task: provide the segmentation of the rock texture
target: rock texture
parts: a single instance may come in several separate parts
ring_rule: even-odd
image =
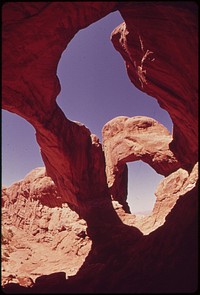
[[[151,118],[142,116],[138,116],[130,118],[124,116],[120,116],[106,123],[102,130],[103,146],[106,162],[106,170],[108,186],[112,195],[113,199],[119,201],[128,212],[128,204],[126,203],[127,195],[127,186],[128,176],[126,163],[141,160],[148,164],[158,173],[166,176],[180,168],[180,164],[173,154],[170,150],[169,145],[172,140],[172,137],[166,128],[155,120]]]
[[[36,136],[48,174],[53,179],[64,202],[68,202],[80,215],[86,219],[90,230],[90,235],[95,235],[95,227],[103,229],[109,227],[113,224],[113,228],[121,223],[113,209],[106,182],[104,157],[101,146],[96,137],[91,135],[88,129],[84,125],[68,120],[56,103],[56,98],[60,90],[60,86],[56,73],[57,66],[62,53],[77,31],[98,20],[116,9],[116,2],[102,3],[87,2],[81,3],[72,2],[38,3],[33,2],[29,3],[6,3],[3,7],[3,83],[2,94],[3,98],[2,107],[21,116],[31,123],[36,130]]]
[[[35,245],[29,241],[29,261],[29,268],[32,260],[32,267],[37,269],[38,273],[34,273],[36,279],[29,278],[26,274],[14,275],[9,279],[10,275],[4,276],[4,292],[13,294],[14,293],[64,293],[97,293],[101,292],[112,293],[113,291],[130,293],[134,292],[143,293],[165,292],[169,293],[174,292],[183,292],[192,293],[196,291],[197,283],[197,261],[196,257],[197,247],[196,239],[198,222],[194,217],[197,210],[197,190],[194,181],[193,185],[187,193],[183,190],[175,206],[166,218],[165,224],[149,235],[144,236],[136,242],[132,239],[134,227],[127,227],[126,231],[118,232],[119,238],[105,244],[94,243],[84,263],[75,276],[73,275],[64,276],[61,266],[58,262],[62,257],[64,265],[63,270],[65,272],[67,268],[67,264],[74,258],[75,253],[71,252],[70,256],[62,255],[61,257],[58,250],[53,254],[44,243],[37,243],[38,253]],[[11,246],[19,245],[23,252],[23,257],[17,253],[17,259],[22,261],[21,266],[17,265],[20,272],[31,272],[27,265],[25,245],[21,245],[28,239],[15,231],[16,237],[15,244]],[[34,283],[31,287],[24,287],[18,283],[28,280]],[[66,244],[70,239],[66,239],[63,244],[59,244],[61,249],[65,252]],[[40,256],[41,265],[34,265]],[[13,259],[13,254],[16,251],[11,251],[9,259]],[[194,175],[191,177],[190,181],[195,179]],[[181,218],[184,212],[185,219]],[[121,209],[115,205],[117,210]],[[12,270],[16,269],[14,264]],[[45,276],[40,274],[45,272]],[[59,271],[55,268],[60,267]],[[128,216],[129,214],[123,213]]]
[[[51,178],[46,175],[45,168],[41,167],[33,170],[21,181],[1,190],[4,203],[2,210],[2,285],[6,290],[10,283],[19,285],[27,288],[34,287],[34,290],[41,290],[42,286],[47,290],[49,285],[60,284],[65,285],[67,279],[76,274],[91,251],[92,241],[87,235],[86,222],[82,219],[64,203],[60,203],[60,197],[57,191],[56,187]],[[157,199],[152,213],[148,216],[133,215],[125,213],[121,205],[116,201],[111,202],[117,214],[124,224],[131,227],[136,227],[145,235],[149,234],[165,223],[167,216],[174,207],[179,198],[183,196],[195,187],[198,177],[198,165],[196,164],[190,175],[186,170],[180,169],[166,177],[160,184],[156,193]],[[95,268],[102,275],[102,271],[109,266],[109,260],[102,263],[89,265],[89,272],[91,267]],[[116,266],[119,262],[120,257],[113,257]],[[90,284],[92,289],[96,287],[96,283]],[[120,240],[120,231],[118,234]],[[88,264],[86,270],[88,272]]]
[[[151,214],[148,216],[137,216],[133,219],[128,215],[123,213],[119,215],[123,222],[129,225],[133,225],[141,230],[145,235],[150,233],[156,229],[164,224],[168,214],[170,213],[176,204],[179,198],[183,196],[188,192],[192,190],[197,184],[198,178],[198,162],[192,170],[190,174],[185,170],[181,168],[176,171],[172,173],[161,181],[157,188],[155,193],[156,199],[154,207]]]
[[[33,125],[36,131],[36,136],[47,171],[47,175],[53,179],[63,203],[67,203],[82,217],[87,221],[87,233],[92,240],[92,246],[82,266],[75,275],[65,280],[61,269],[55,270],[57,261],[53,260],[50,272],[52,280],[44,277],[31,287],[25,287],[10,283],[3,289],[7,293],[102,293],[168,293],[191,293],[196,291],[198,286],[197,267],[198,244],[197,239],[198,224],[197,213],[197,184],[188,191],[186,189],[181,192],[175,205],[167,216],[164,224],[148,235],[143,235],[137,227],[124,224],[113,208],[105,174],[105,160],[101,145],[98,140],[84,125],[68,120],[56,103],[56,97],[61,89],[55,72],[61,55],[69,42],[77,32],[117,9],[121,12],[125,22],[113,32],[112,40],[115,47],[122,55],[125,60],[129,77],[138,88],[157,98],[161,107],[168,111],[174,124],[173,139],[170,148],[185,170],[190,173],[197,161],[198,142],[197,129],[198,106],[197,93],[197,59],[198,55],[197,36],[197,7],[195,2],[32,2],[8,2],[3,5],[2,22],[2,35],[3,39],[2,58],[2,107],[21,116]],[[181,189],[187,181],[185,172],[183,171],[183,179],[177,180]],[[49,217],[38,227],[45,231]],[[20,184],[15,184],[15,190],[20,189]],[[69,235],[67,241],[73,241]],[[172,183],[169,178],[165,183]],[[42,266],[46,261],[44,257]]]
[[[38,233],[43,233],[50,230],[52,233],[65,230],[68,225],[69,220],[73,222],[77,221],[79,217],[77,213],[71,211],[67,204],[62,199],[58,193],[55,185],[51,178],[46,175],[46,169],[42,166],[41,168],[37,168],[32,171],[21,181],[15,183],[3,191],[3,208],[7,217],[7,219],[4,215],[4,219],[9,220],[8,225],[14,225],[34,235]]]
[[[69,275],[75,274],[81,266],[91,247],[91,241],[87,234],[87,229],[86,221],[79,218],[79,215],[70,209],[67,203],[63,203],[55,185],[51,178],[46,175],[46,170],[43,166],[33,170],[21,181],[13,184],[9,187],[3,189],[2,196],[3,201],[2,216],[3,231],[2,232],[2,265],[4,281],[8,282],[10,275],[19,280],[20,277],[29,276],[34,280],[38,277],[60,271],[62,268]]]
[[[128,4],[120,8],[121,14],[125,22],[114,30],[111,37],[114,46],[122,55],[126,63],[127,72],[131,81],[136,87],[157,99],[159,104],[163,108],[169,113],[174,125],[173,132],[173,140],[171,144],[171,149],[182,164],[186,170],[191,170],[198,159],[198,80],[198,47],[197,20],[198,8],[196,2],[146,2],[142,4],[138,2]]]

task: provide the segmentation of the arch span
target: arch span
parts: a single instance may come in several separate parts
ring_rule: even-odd
[[[172,136],[166,128],[155,120],[151,118],[142,116],[138,116],[130,118],[123,116],[119,116],[110,121],[104,126],[102,131],[103,137],[103,149],[105,154],[106,164],[106,171],[108,186],[113,199],[122,204],[126,212],[130,212],[126,199],[127,199],[127,167],[126,163],[141,160],[151,166],[159,174],[166,176],[175,171],[180,167],[180,164],[170,149],[169,145],[172,139]]]

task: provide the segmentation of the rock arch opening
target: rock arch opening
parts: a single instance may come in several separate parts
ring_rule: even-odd
[[[130,210],[132,214],[137,214],[148,215],[152,212],[156,199],[155,192],[157,187],[159,183],[164,177],[156,172],[152,167],[140,160],[141,161],[131,162],[127,163],[128,169],[128,191],[127,200]]]
[[[61,91],[57,98],[57,101],[67,117],[72,120],[78,120],[87,126],[93,134],[94,132],[101,140],[101,130],[104,124],[109,120],[119,115],[125,115],[129,116],[140,115],[147,115],[156,119],[167,127],[171,132],[172,128],[172,122],[170,117],[166,111],[160,108],[156,100],[137,89],[130,81],[125,70],[124,61],[114,48],[109,38],[112,31],[116,26],[123,22],[120,13],[116,11],[110,14],[77,33],[63,53],[60,60],[57,73],[61,84]],[[39,148],[33,138],[32,145],[32,151],[35,164],[30,167],[28,159],[23,165],[27,165],[26,172],[44,164],[39,153],[35,152]],[[20,119],[21,128],[25,128],[26,121],[11,114],[8,116],[13,116],[12,121],[12,125],[17,126]],[[17,166],[9,170],[9,174],[17,175],[16,180],[24,177],[26,173],[22,175]],[[10,136],[14,138],[15,128],[10,128],[9,132]],[[2,126],[2,130],[5,130],[6,118],[3,119]],[[7,154],[10,162],[11,157],[7,148]],[[7,144],[12,145],[7,137]],[[26,139],[27,135],[25,135],[21,142]],[[4,168],[6,164],[3,164]]]
[[[71,41],[62,55],[59,62],[57,72],[61,86],[61,91],[57,98],[57,102],[67,117],[71,120],[79,121],[88,127],[92,133],[96,134],[101,141],[102,135],[101,131],[104,125],[111,119],[122,115],[131,117],[139,115],[152,117],[167,127],[170,132],[172,131],[172,122],[168,113],[163,109],[161,109],[156,99],[139,90],[131,83],[126,72],[124,61],[115,49],[110,39],[110,36],[113,30],[124,21],[119,12],[113,12],[100,20],[92,24],[88,27],[78,32]]]
[[[123,59],[117,53],[109,39],[111,33],[117,25],[121,24],[123,20],[119,12],[113,12],[95,23],[77,33],[68,45],[62,55],[58,65],[57,74],[59,78],[61,86],[61,91],[57,98],[57,102],[64,112],[68,119],[81,122],[89,128],[91,132],[96,134],[101,142],[102,136],[102,128],[108,121],[118,116],[128,116],[132,117],[138,115],[153,117],[164,125],[172,133],[173,124],[169,115],[164,109],[161,109],[155,98],[151,97],[139,90],[132,84],[127,75]]]
[[[60,188],[62,196],[66,196],[65,188],[70,186],[68,201],[84,209],[96,246],[82,269],[75,278],[70,278],[68,282],[54,275],[38,281],[29,292],[37,291],[63,293],[78,292],[111,293],[115,292],[130,293],[165,293],[170,292],[189,293],[197,289],[197,248],[198,217],[197,206],[197,186],[192,175],[188,184],[188,171],[184,172],[185,176],[183,181],[186,186],[179,192],[181,196],[178,200],[174,209],[169,214],[165,225],[146,238],[133,228],[122,225],[125,231],[121,231],[121,223],[110,214],[113,210],[106,211],[108,203],[103,196],[108,196],[105,178],[101,181],[100,173],[102,165],[95,165],[94,149],[98,144],[92,146],[89,132],[82,126],[67,120],[55,103],[55,99],[59,91],[59,87],[55,71],[61,54],[74,33],[109,13],[118,9],[125,19],[127,26],[119,27],[115,32],[122,43],[114,44],[121,52],[126,63],[129,76],[133,83],[157,98],[160,103],[171,115],[174,123],[173,150],[189,172],[197,160],[198,142],[197,131],[198,108],[197,91],[197,8],[195,3],[161,3],[147,2],[143,5],[139,3],[95,2],[54,2],[44,3],[14,2],[4,4],[3,25],[3,107],[21,115],[37,128],[37,137],[50,173]],[[19,286],[8,286],[7,293],[26,293],[26,289]],[[167,199],[174,195],[168,188],[174,175],[170,175],[166,185]],[[120,163],[116,161],[114,168],[120,168],[124,163],[135,160],[125,158]],[[84,159],[82,168],[76,164],[79,159]],[[78,152],[70,153],[81,142]],[[64,248],[72,238],[67,237]],[[177,193],[176,179],[173,186]],[[54,260],[51,265],[58,264],[53,255]],[[88,154],[88,143],[92,151]],[[96,132],[86,123],[92,132]],[[98,198],[102,201],[99,207]],[[140,54],[134,54],[137,49]],[[117,105],[116,98],[113,105]],[[87,172],[90,167],[89,178]],[[83,184],[87,185],[85,191]],[[162,165],[162,170],[167,165]],[[72,172],[74,177],[70,178]]]

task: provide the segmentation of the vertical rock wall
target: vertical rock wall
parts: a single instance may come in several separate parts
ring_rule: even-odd
[[[198,7],[196,3],[192,1],[180,2],[161,2],[151,1],[149,2],[131,2],[119,8],[120,12],[125,22],[114,30],[111,37],[114,47],[120,52],[126,63],[126,67],[128,75],[133,84],[142,91],[156,98],[161,107],[165,109],[169,114],[174,124],[173,133],[173,140],[171,144],[171,148],[177,158],[182,163],[182,167],[191,171],[198,158],[198,37],[197,30]]]

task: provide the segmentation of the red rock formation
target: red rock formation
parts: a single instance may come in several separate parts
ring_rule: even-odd
[[[176,159],[172,152],[170,151],[169,147],[172,137],[166,128],[155,120],[151,118],[140,116],[130,118],[123,116],[115,118],[105,124],[102,131],[103,143],[103,149],[105,154],[106,164],[106,170],[108,186],[112,195],[113,199],[119,201],[128,212],[128,207],[126,203],[127,193],[127,168],[126,163],[134,161],[141,160],[148,164],[158,173],[166,176],[175,171],[180,167],[180,163]]]
[[[91,241],[88,237],[84,220],[79,219],[78,215],[74,212],[65,204],[60,204],[60,197],[53,182],[50,177],[46,176],[44,167],[33,170],[21,181],[3,189],[4,206],[2,209],[3,233],[3,245],[2,249],[3,257],[2,264],[3,274],[2,281],[3,287],[7,288],[8,282],[17,283],[25,286],[26,281],[17,278],[30,276],[35,279],[35,284],[31,286],[41,291],[43,287],[48,291],[48,286],[59,282],[59,278],[56,273],[48,276],[42,274],[49,274],[51,266],[51,271],[58,271],[64,268],[67,275],[75,274],[89,253],[91,246]],[[179,198],[184,196],[195,187],[198,177],[198,165],[197,163],[189,176],[186,170],[180,169],[166,177],[160,184],[156,192],[157,199],[152,214],[148,216],[140,216],[125,213],[121,206],[117,201],[113,201],[113,206],[122,222],[127,225],[132,227],[137,227],[143,234],[147,235],[165,223],[167,216],[173,209]],[[108,258],[100,268],[98,263],[95,268],[101,277],[105,267],[113,267],[108,265],[111,258]],[[118,233],[119,239],[127,239],[127,234],[125,235],[119,231]],[[117,253],[117,257],[112,257],[117,265],[119,258]],[[90,287],[93,289],[97,288],[96,282]],[[86,268],[86,273],[90,272],[90,266]],[[61,283],[65,289],[65,280],[61,281]],[[8,280],[10,276],[17,279]],[[53,260],[56,261],[56,265],[52,265]],[[130,251],[129,246],[125,251]],[[55,260],[54,255],[56,250],[56,260]],[[23,248],[23,254],[19,251]],[[55,276],[55,282],[51,279]],[[145,266],[149,263],[147,259]],[[153,247],[150,242],[149,247]]]
[[[4,201],[3,212],[3,216],[4,224],[10,225],[14,225],[19,228],[34,235],[48,231],[53,234],[65,230],[69,227],[69,224],[78,222],[79,218],[78,214],[71,210],[59,194],[55,185],[51,178],[46,175],[46,170],[44,167],[40,167],[33,170],[22,180],[13,184],[9,187],[4,189],[4,193],[2,197]],[[80,232],[85,229],[86,231],[86,226],[80,228]]]
[[[33,170],[21,181],[3,189],[3,193],[4,205],[2,209],[2,223],[3,227],[2,234],[2,274],[5,279],[2,283],[10,281],[6,278],[11,274],[18,277],[29,276],[35,279],[41,275],[64,269],[67,275],[75,274],[82,264],[89,252],[91,247],[91,241],[87,234],[87,226],[85,220],[79,218],[78,214],[71,210],[58,193],[55,185],[51,178],[46,175],[45,167],[41,167]]]
[[[92,136],[87,128],[67,119],[54,100],[61,89],[56,74],[57,64],[63,51],[76,32],[118,8],[126,23],[117,29],[113,35],[114,45],[122,54],[126,61],[128,73],[134,84],[140,89],[157,98],[161,106],[168,111],[174,124],[172,148],[174,153],[186,170],[191,171],[197,160],[197,80],[197,8],[195,2],[129,2],[121,3],[117,6],[116,2],[41,2],[9,2],[3,5],[3,60],[2,107],[21,116],[34,126],[47,171],[54,181],[63,200],[74,206],[87,221],[93,242],[91,251],[77,275],[66,282],[28,288],[30,293],[88,292],[92,293],[107,292],[138,293],[147,292],[154,293],[165,292],[191,293],[197,290],[197,186],[180,197],[167,217],[164,225],[147,236],[143,236],[136,228],[123,225],[112,206],[106,181],[104,157],[100,143]],[[18,286],[18,293],[27,293],[26,287]],[[9,286],[5,291],[9,293],[16,286]]]
[[[154,224],[156,227],[162,225],[165,220],[166,217],[175,205],[179,197],[184,195],[189,191],[190,191],[196,186],[198,179],[198,162],[194,167],[189,175],[188,175],[187,171],[183,169],[179,169],[175,172],[169,175],[169,176],[162,180],[155,192],[156,200],[155,206],[154,206],[152,214],[154,219]]]
[[[13,184],[8,188],[2,187],[2,198],[3,202],[2,211],[2,222],[6,227],[14,225],[18,228],[37,237],[41,234],[50,234],[55,235],[59,232],[73,230],[77,236],[87,236],[86,225],[83,219],[80,219],[78,215],[68,207],[67,203],[62,203],[62,197],[58,194],[57,189],[51,178],[46,175],[45,167],[41,167],[33,170],[22,180]],[[120,218],[125,224],[136,227],[141,230],[144,234],[148,234],[163,224],[166,217],[175,205],[180,196],[185,194],[196,186],[198,178],[198,164],[196,164],[190,174],[185,170],[181,168],[163,179],[158,186],[155,193],[156,201],[152,213],[148,216],[144,216],[128,214],[123,210],[121,205],[116,201],[112,201],[112,205]],[[54,242],[53,248],[57,249],[57,244],[60,244],[59,236]],[[9,233],[2,235],[6,237]]]
[[[4,109],[15,113],[23,117],[35,127],[37,140],[41,148],[41,152],[48,174],[54,181],[63,200],[71,204],[76,211],[87,220],[90,230],[90,234],[95,234],[95,227],[105,228],[113,224],[121,224],[112,206],[106,182],[104,158],[100,144],[91,135],[89,130],[83,125],[68,120],[58,106],[55,101],[60,89],[59,81],[56,75],[57,66],[62,52],[78,30],[85,27],[116,9],[116,2],[100,2],[95,3],[91,2],[78,3],[74,2],[32,3],[23,3],[6,3],[3,7],[3,96],[2,105]]]
[[[198,25],[197,18],[198,8],[196,2],[156,2],[152,1],[143,3],[130,3],[120,8],[121,14],[125,22],[114,30],[112,34],[112,41],[114,46],[122,55],[126,63],[127,72],[131,81],[136,87],[157,99],[161,107],[165,109],[169,113],[174,125],[173,132],[173,140],[171,144],[171,148],[176,156],[186,170],[191,170],[198,159],[198,71],[198,38],[197,29]]]
[[[124,212],[119,204],[115,204],[116,211],[119,216],[123,222],[123,223],[137,227],[145,235],[150,233],[156,229],[164,224],[168,214],[170,213],[176,204],[179,198],[183,196],[188,192],[192,190],[197,184],[198,178],[198,163],[197,163],[190,174],[185,170],[181,168],[171,174],[163,179],[158,186],[155,193],[156,199],[154,207],[151,214],[147,216],[141,215],[143,216],[137,215],[131,215]]]
[[[105,244],[97,244],[93,246],[83,266],[79,271],[76,276],[69,277],[67,281],[48,281],[46,285],[44,281],[34,285],[29,289],[13,284],[4,285],[4,293],[49,293],[102,293],[164,293],[193,293],[197,290],[198,282],[197,270],[198,268],[197,253],[198,249],[197,236],[197,228],[198,224],[197,215],[197,187],[193,187],[193,189],[180,197],[176,205],[167,217],[164,225],[149,235],[145,236],[136,243],[132,239],[133,236],[132,227],[127,228],[126,232],[118,232],[118,239],[114,239]]]

